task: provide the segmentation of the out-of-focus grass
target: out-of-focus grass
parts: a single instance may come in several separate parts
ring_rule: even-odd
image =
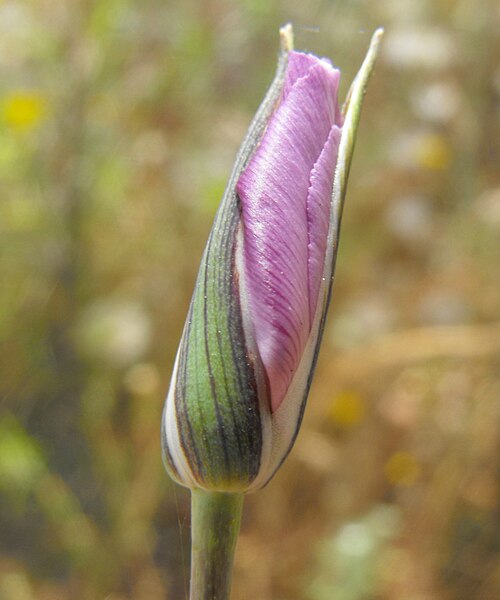
[[[500,228],[498,10],[493,0],[465,0],[356,2],[215,0],[185,3],[115,0],[64,3],[9,0],[0,4],[0,232],[1,238],[0,367],[0,598],[7,600],[148,600],[185,597],[188,562],[188,494],[169,482],[161,467],[159,422],[170,370],[202,249],[236,149],[272,75],[277,48],[277,28],[286,21],[294,21],[297,47],[332,57],[343,70],[342,94],[346,92],[375,26],[386,26],[383,51],[365,103],[350,185],[330,321],[305,420],[296,448],[279,474],[265,490],[248,498],[235,569],[234,599],[383,600],[493,600],[500,585],[498,532],[499,262],[498,233]]]

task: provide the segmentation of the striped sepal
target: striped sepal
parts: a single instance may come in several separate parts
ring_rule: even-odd
[[[235,239],[240,218],[234,195],[219,213],[211,233],[199,273],[180,353],[175,392],[175,400],[180,440],[185,455],[197,482],[202,486],[215,487],[250,483],[257,474],[260,462],[262,439],[255,372],[246,348],[235,268]]]
[[[236,259],[237,238],[241,227],[241,208],[236,192],[237,181],[259,143],[282,92],[288,57],[289,48],[284,38],[277,71],[273,82],[251,125],[238,155],[203,256],[177,358],[174,376],[164,415],[162,439],[165,463],[174,479],[190,487],[196,486],[219,490],[246,489],[258,474],[264,447],[270,448],[270,440],[264,441],[263,434],[269,427],[269,408],[262,415],[262,407],[267,401],[262,392],[266,385],[262,380],[262,369],[255,364],[256,356],[244,327]]]

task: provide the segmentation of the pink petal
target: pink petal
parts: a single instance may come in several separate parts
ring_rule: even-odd
[[[242,205],[244,275],[250,316],[260,354],[269,379],[271,394],[271,410],[275,411],[282,401],[299,362],[310,332],[323,271],[333,178],[339,136],[337,94],[339,75],[328,63],[310,55],[291,53],[282,101],[270,121],[265,134],[252,159],[238,181],[237,189]]]
[[[312,171],[310,179],[310,186],[307,201],[308,239],[308,273],[310,321],[312,322],[315,314],[324,266],[329,222],[332,187],[341,132],[340,128],[334,125],[330,131],[328,139]]]

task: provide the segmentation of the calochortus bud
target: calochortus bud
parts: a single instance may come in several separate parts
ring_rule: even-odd
[[[337,94],[340,74],[328,60],[292,50],[291,28],[282,29],[282,49],[276,76],[252,124],[239,153],[206,246],[178,353],[164,412],[162,437],[165,462],[171,477],[187,487],[224,492],[243,492],[258,489],[269,481],[290,450],[298,432],[317,357],[330,296],[344,196],[362,98],[374,61],[380,32],[375,33],[369,53],[351,89],[344,111],[340,111]]]

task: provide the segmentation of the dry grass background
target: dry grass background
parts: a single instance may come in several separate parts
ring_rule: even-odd
[[[499,463],[500,332],[498,283],[500,211],[499,145],[499,10],[494,0],[381,0],[183,1],[76,0],[69,2],[3,0],[0,4],[0,228],[1,232],[0,375],[0,600],[157,600],[185,598],[189,547],[188,494],[168,481],[160,460],[159,421],[173,359],[202,249],[236,149],[272,75],[277,49],[277,28],[288,20],[295,24],[297,47],[328,56],[343,70],[343,95],[360,63],[373,29],[381,24],[387,28],[383,52],[366,99],[351,178],[328,328],[302,431],[294,451],[268,488],[248,498],[235,566],[234,600],[495,600],[500,590],[498,473]]]

